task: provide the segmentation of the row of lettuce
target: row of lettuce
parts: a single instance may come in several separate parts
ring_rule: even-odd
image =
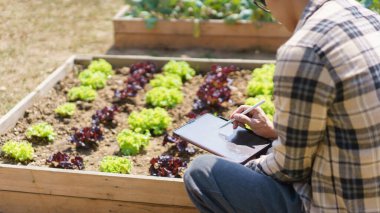
[[[131,65],[125,84],[125,89],[115,90],[115,104],[96,111],[92,116],[92,122],[85,128],[73,128],[74,133],[70,138],[70,142],[75,144],[78,149],[87,149],[96,148],[103,137],[103,128],[113,128],[108,125],[116,122],[115,116],[122,111],[123,101],[135,97],[140,89],[149,88],[145,95],[146,108],[139,111],[130,112],[127,119],[128,127],[117,134],[116,139],[123,157],[115,156],[105,156],[100,163],[99,170],[103,172],[122,173],[130,173],[133,166],[131,160],[127,156],[133,156],[139,154],[149,143],[152,137],[167,134],[167,130],[172,124],[172,119],[167,110],[175,107],[183,101],[184,94],[182,90],[183,84],[194,76],[196,72],[186,61],[169,61],[160,71],[154,63],[148,62],[142,62]],[[197,97],[194,101],[193,110],[187,116],[192,119],[207,112],[216,113],[225,107],[225,103],[230,101],[231,94],[229,74],[240,69],[234,66],[225,67],[213,65],[205,77],[203,83],[197,91]],[[115,74],[110,63],[102,59],[92,61],[90,65],[78,75],[81,86],[71,88],[67,94],[67,102],[57,107],[54,111],[58,117],[72,118],[77,112],[76,100],[91,102],[97,98],[97,90],[104,88],[107,84],[107,80]],[[33,160],[34,156],[33,143],[52,143],[57,135],[53,127],[45,121],[31,125],[25,132],[26,140],[20,141],[11,140],[6,142],[1,149],[4,156],[19,162],[27,163]],[[261,107],[271,118],[275,112],[272,100],[273,90],[273,78],[275,65],[268,64],[254,70],[246,91],[248,98],[245,103],[252,105],[263,99],[267,100]],[[165,155],[151,159],[150,173],[157,176],[180,177],[181,173],[186,168],[186,163],[175,157]],[[70,169],[83,169],[85,165],[81,156],[71,156],[66,153],[58,152],[51,155],[45,162],[52,167]],[[187,142],[173,136],[166,135],[163,144],[174,142],[179,152],[186,151],[193,155],[187,148]]]

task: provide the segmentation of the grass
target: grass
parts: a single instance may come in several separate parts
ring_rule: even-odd
[[[112,18],[125,2],[122,0],[93,0],[89,1],[67,0],[40,0],[26,1],[0,0],[0,7],[2,10],[0,17],[0,117],[8,111],[19,101],[32,90],[68,57],[74,54],[82,53],[94,54],[106,52],[113,45],[113,35]]]

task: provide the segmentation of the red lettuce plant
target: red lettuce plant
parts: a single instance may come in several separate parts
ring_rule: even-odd
[[[46,161],[47,164],[50,164],[51,167],[57,168],[70,169],[74,169],[76,168],[80,170],[84,169],[83,158],[79,156],[71,157],[65,153],[59,152],[52,154]]]
[[[150,162],[151,165],[149,169],[150,174],[153,176],[170,177],[181,178],[184,172],[184,171],[187,167],[187,163],[183,161],[179,158],[168,155],[161,155],[161,156],[154,158],[151,159]]]
[[[183,153],[191,155],[195,154],[195,151],[193,147],[189,147],[188,144],[189,144],[187,141],[183,140],[179,137],[175,135],[172,135],[166,134],[164,137],[162,145],[164,146],[165,145],[169,143],[174,143],[179,153]]]
[[[229,87],[231,80],[227,78],[231,72],[239,70],[236,66],[232,65],[224,67],[217,65],[212,65],[211,70],[206,76],[203,83],[197,92],[198,99],[195,99],[193,105],[193,111],[188,114],[188,117],[193,118],[200,114],[203,114],[209,111],[213,111],[223,107],[222,104],[229,101],[231,96],[231,90]]]
[[[97,110],[95,114],[93,115],[92,116],[92,124],[94,125],[98,125],[101,123],[105,124],[114,122],[115,116],[118,111],[119,113],[119,110],[117,106],[114,105],[110,107],[106,107],[100,110]]]
[[[89,148],[94,146],[98,146],[97,142],[102,140],[103,138],[103,133],[100,127],[96,126],[91,126],[93,127],[87,127],[80,129],[76,128],[72,128],[73,131],[74,129],[74,133],[71,137],[70,142],[75,143],[77,147]]]
[[[127,80],[126,81],[126,86],[124,89],[120,90],[116,90],[114,95],[117,99],[121,100],[125,99],[129,97],[135,97],[137,94],[138,90],[139,90],[143,89],[146,84],[153,78],[153,74],[157,73],[158,70],[155,64],[151,62],[139,62],[141,63],[132,64],[130,67],[130,72]]]

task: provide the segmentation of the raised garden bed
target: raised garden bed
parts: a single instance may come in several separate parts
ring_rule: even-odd
[[[153,29],[147,29],[143,18],[128,18],[124,16],[130,7],[125,6],[113,17],[114,31],[114,46],[117,48],[167,48],[171,49],[194,48],[203,48],[219,50],[239,51],[257,49],[266,52],[274,52],[292,35],[283,26],[277,23],[263,22],[259,22],[253,23],[249,21],[240,21],[234,24],[227,24],[222,20],[213,20],[201,21],[199,24],[199,37],[194,36],[194,32],[198,30],[198,27],[193,20],[159,20]]]
[[[69,211],[80,212],[86,211],[91,212],[119,211],[128,212],[192,212],[196,211],[186,194],[182,179],[146,176],[143,170],[136,169],[129,175],[125,175],[95,172],[96,163],[86,165],[89,171],[77,171],[56,169],[44,167],[37,167],[32,165],[38,164],[38,160],[27,166],[19,165],[0,164],[0,192],[2,201],[0,205],[0,212],[36,211],[41,212],[65,212]],[[159,58],[139,56],[73,56],[54,72],[41,84],[0,120],[0,136],[8,137],[18,131],[22,131],[22,123],[28,120],[25,116],[25,112],[30,115],[35,111],[45,111],[37,107],[49,105],[49,98],[44,96],[59,93],[62,82],[68,82],[66,77],[70,76],[77,67],[86,66],[94,59],[103,58],[110,62],[115,69],[121,68],[140,61],[152,61],[160,68],[172,58]],[[207,72],[214,63],[224,66],[233,64],[241,68],[251,70],[265,63],[271,63],[272,61],[237,60],[185,59],[196,71]],[[67,148],[63,141],[61,145],[49,147],[53,149]],[[150,143],[161,143],[161,138],[157,137]],[[238,78],[246,75],[237,72],[234,77]],[[188,83],[190,85],[198,81],[196,77]],[[93,111],[100,106],[96,106],[88,111]],[[244,97],[236,97],[232,98],[236,100]],[[56,140],[66,141],[62,137]],[[87,110],[80,110],[84,115]],[[175,123],[173,127],[180,125],[180,123]],[[66,133],[58,134],[58,138]],[[181,114],[176,115],[180,117],[185,117]],[[183,113],[187,108],[182,108]],[[235,86],[239,87],[240,82]],[[105,87],[104,91],[110,88]],[[175,110],[169,113],[176,113]],[[187,106],[189,110],[192,106]],[[47,115],[44,119],[49,119]]]

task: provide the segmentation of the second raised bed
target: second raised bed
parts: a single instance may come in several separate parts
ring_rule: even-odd
[[[222,20],[217,20],[201,21],[198,26],[191,20],[159,20],[153,29],[147,29],[144,20],[140,18],[128,18],[124,16],[129,7],[124,7],[117,13],[113,19],[114,31],[114,46],[117,48],[165,48],[172,49],[195,48],[204,48],[216,50],[241,51],[246,50],[260,50],[266,52],[274,52],[292,35],[287,31],[283,25],[277,23],[261,22],[254,23],[250,22],[239,22],[235,24],[227,24]],[[194,36],[194,32],[199,30],[199,37]]]

